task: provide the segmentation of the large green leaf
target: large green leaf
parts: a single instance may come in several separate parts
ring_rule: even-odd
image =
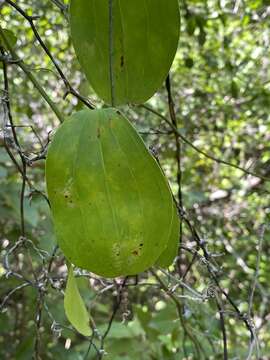
[[[90,321],[90,317],[88,312],[83,301],[79,292],[73,272],[72,266],[69,267],[68,279],[65,293],[64,302],[64,306],[66,315],[68,319],[75,329],[79,332],[85,336],[91,336]]]
[[[56,232],[59,244],[68,259],[76,265],[106,277],[114,277],[124,275],[133,275],[145,270],[153,265],[167,246],[172,231],[172,226],[177,226],[173,231],[177,239],[178,226],[173,222],[174,206],[171,193],[165,177],[156,161],[145,146],[141,138],[125,117],[115,109],[87,110],[76,113],[61,126],[56,133],[48,152],[46,167],[47,190],[51,203]],[[177,240],[170,239],[173,244]]]
[[[111,13],[108,0],[71,0],[70,12],[71,33],[75,50],[81,65],[90,83],[99,96],[108,103],[116,105],[127,103],[143,103],[153,95],[162,84],[168,73],[174,58],[177,48],[179,36],[180,20],[178,0],[112,0]]]

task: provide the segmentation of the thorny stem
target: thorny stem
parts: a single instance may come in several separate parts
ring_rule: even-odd
[[[118,293],[118,300],[114,308],[110,319],[106,330],[101,339],[101,343],[99,352],[99,356],[98,359],[100,360],[103,358],[104,352],[104,344],[105,340],[108,335],[110,331],[115,317],[120,307],[122,301],[123,291],[126,285],[126,284],[128,277],[125,277],[119,288]]]
[[[177,176],[178,192],[178,203],[181,209],[183,208],[182,185],[182,165],[181,161],[182,153],[182,148],[181,144],[180,139],[176,132],[174,132],[175,142],[176,147],[175,156],[177,164],[177,173],[176,178]],[[166,82],[166,86],[168,98],[168,103],[171,121],[172,125],[178,130],[178,127],[176,115],[175,106],[172,95],[170,75],[167,76]],[[179,244],[177,264],[178,272],[181,277],[181,249],[180,245],[182,244],[183,228],[183,223],[181,217],[180,219],[179,240]]]
[[[202,350],[201,346],[197,339],[192,333],[189,329],[185,322],[183,318],[183,311],[182,306],[180,302],[174,294],[169,291],[168,292],[168,288],[161,278],[159,277],[153,269],[151,269],[150,272],[158,282],[160,284],[161,288],[171,299],[174,303],[175,303],[180,322],[183,327],[185,333],[190,339],[193,343],[194,344],[197,355],[197,359],[200,359],[200,355]]]
[[[162,119],[170,126],[173,131],[180,139],[197,152],[205,157],[206,157],[215,162],[240,170],[246,174],[249,175],[259,178],[265,181],[270,181],[270,178],[253,172],[238,165],[231,163],[219,158],[213,156],[207,153],[196,146],[194,144],[181,134],[179,130],[172,124],[170,120],[160,113],[147,105],[140,105],[140,107],[144,108],[149,111],[156,115]]]
[[[190,231],[193,236],[193,237],[197,244],[198,248],[202,249],[206,262],[206,266],[209,273],[215,284],[219,290],[221,294],[223,294],[228,301],[234,309],[236,312],[239,318],[240,319],[245,323],[246,327],[250,333],[251,339],[252,341],[254,338],[254,332],[248,318],[243,314],[241,312],[235,303],[231,298],[227,292],[220,286],[219,281],[217,276],[213,270],[211,264],[211,256],[206,247],[205,241],[201,240],[201,239],[197,231],[185,214],[182,214],[184,220],[190,230]]]
[[[31,72],[21,59],[20,60],[16,53],[13,49],[3,31],[0,26],[0,37],[3,41],[13,58],[17,60],[16,64],[22,69],[25,74],[48,104],[59,120],[60,122],[64,122],[64,118],[57,106],[50,98],[45,91],[36,78]]]
[[[73,88],[68,80],[64,74],[61,68],[42,39],[36,27],[34,21],[39,18],[35,16],[30,16],[18,5],[11,0],[5,0],[8,4],[18,11],[28,22],[29,23],[34,34],[38,42],[44,51],[50,59],[55,67],[61,78],[67,90],[67,91],[64,97],[66,97],[69,93],[76,97],[79,100],[90,109],[94,109],[95,107],[90,100],[89,100],[81,95]],[[58,7],[60,3],[59,1],[54,1],[54,2]]]
[[[221,331],[222,331],[223,343],[223,360],[228,360],[228,355],[227,338],[226,329],[225,325],[225,321],[223,311],[224,313],[221,300],[220,301],[216,295],[216,304],[219,312]]]

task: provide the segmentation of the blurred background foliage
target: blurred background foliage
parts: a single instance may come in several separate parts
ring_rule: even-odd
[[[269,290],[270,276],[269,258],[270,254],[269,207],[270,173],[269,141],[270,137],[270,26],[270,0],[180,0],[182,25],[179,47],[171,72],[172,90],[180,133],[197,147],[211,156],[247,169],[263,177],[255,177],[204,156],[185,143],[181,144],[182,191],[184,208],[205,243],[217,266],[220,283],[256,332],[257,338],[251,348],[248,329],[224,297],[219,296],[226,327],[229,359],[270,359]],[[1,303],[0,326],[0,359],[69,359],[76,360],[100,358],[95,348],[99,348],[100,336],[106,330],[117,299],[120,280],[111,281],[77,270],[80,290],[96,324],[94,343],[88,354],[89,341],[74,331],[68,323],[63,310],[63,292],[65,287],[66,267],[62,253],[58,249],[51,265],[48,283],[44,279],[55,243],[49,208],[45,198],[44,160],[34,161],[26,170],[32,186],[27,186],[24,199],[26,236],[29,240],[10,252],[9,264],[13,271],[42,285],[24,287],[9,294],[24,282],[6,270],[4,260],[21,237],[20,195],[22,179],[4,147],[4,132],[14,157],[20,162],[9,128],[4,125],[4,107],[1,103],[0,172],[0,239],[1,243],[0,288]],[[195,261],[183,282],[179,282],[179,273],[183,275],[191,262],[192,254],[182,250],[179,257],[180,269],[174,264],[164,273],[157,269],[157,274],[169,291],[165,291],[152,273],[139,274],[137,286],[134,279],[128,279],[128,285],[122,290],[122,303],[104,345],[107,359],[119,360],[142,359],[224,359],[221,325],[215,297],[210,295],[213,284],[203,259]],[[8,64],[9,94],[14,122],[23,154],[30,159],[42,152],[59,121],[18,66]],[[70,38],[67,13],[62,10],[69,4],[57,1],[19,0],[15,2],[30,15],[41,16],[35,22],[38,31],[71,84],[99,107],[104,106],[97,98],[87,83],[75,57]],[[12,6],[0,0],[0,27],[10,30],[16,38],[15,49],[65,116],[84,106],[72,94],[64,98],[66,90],[52,63],[40,47],[27,21]],[[141,133],[146,143],[154,149],[171,184],[174,194],[178,192],[176,150],[174,134],[164,120],[144,108],[131,105],[122,109]],[[170,117],[165,86],[146,104],[168,118]],[[184,223],[182,245],[195,250],[195,244],[188,228]],[[168,293],[172,288],[181,305],[180,323],[176,305]],[[0,61],[1,100],[4,104],[4,77]],[[256,286],[252,303],[250,303],[254,281]],[[39,341],[38,355],[35,350],[37,337]],[[42,322],[37,325],[39,313]]]

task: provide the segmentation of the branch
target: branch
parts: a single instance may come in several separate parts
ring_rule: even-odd
[[[99,355],[98,359],[101,360],[103,357],[105,352],[104,349],[104,344],[105,340],[109,333],[111,329],[114,319],[121,304],[123,295],[123,290],[126,284],[128,277],[125,277],[120,287],[118,294],[118,299],[117,303],[114,308],[113,312],[109,321],[108,327],[107,328],[101,339],[101,343],[99,351]]]
[[[252,285],[250,294],[249,299],[248,315],[251,316],[253,300],[254,298],[254,294],[257,286],[259,274],[260,263],[262,252],[262,248],[264,237],[265,230],[265,226],[263,224],[260,229],[258,245],[257,252],[256,268],[254,276],[254,280]]]
[[[221,329],[223,338],[223,358],[224,360],[228,360],[229,359],[228,356],[227,339],[226,327],[225,326],[224,312],[222,307],[222,303],[220,303],[218,298],[216,295],[216,304],[219,312]]]
[[[28,286],[31,286],[31,284],[30,284],[26,282],[14,288],[10,291],[8,293],[4,298],[1,304],[0,305],[0,311],[2,312],[6,303],[15,292],[24,288]]]
[[[171,124],[177,131],[176,133],[174,130],[175,143],[176,149],[175,153],[175,157],[177,165],[177,172],[176,177],[178,188],[178,201],[180,208],[183,208],[182,184],[182,162],[181,158],[182,154],[182,148],[179,135],[178,137],[178,128],[176,114],[174,101],[172,95],[170,76],[168,74],[166,81],[166,87],[168,99],[168,104],[170,115],[171,120]],[[177,268],[180,277],[181,275],[181,255],[180,253],[181,249],[179,246],[178,251]],[[179,237],[179,244],[182,245],[183,229],[183,224],[180,218]]]
[[[165,121],[172,129],[175,134],[183,141],[197,152],[207,158],[220,164],[226,165],[236,169],[240,170],[248,175],[250,175],[261,179],[266,181],[270,181],[270,178],[268,177],[263,176],[248,170],[238,165],[233,164],[224,160],[213,156],[200,149],[191,142],[181,134],[177,128],[163,115],[161,114],[157,111],[146,105],[141,105],[139,106],[151,112],[159,117]]]
[[[69,94],[73,95],[88,107],[91,109],[94,109],[94,105],[87,99],[78,93],[72,86],[64,74],[57,62],[54,58],[50,51],[42,39],[34,23],[35,20],[39,18],[40,17],[34,16],[29,16],[20,6],[16,4],[11,0],[4,0],[17,11],[28,21],[34,34],[37,40],[40,45],[52,62],[60,76],[67,90],[65,95],[64,98]],[[58,1],[53,1],[59,7],[61,3]]]
[[[172,292],[168,291],[168,289],[166,285],[161,278],[157,275],[155,271],[151,269],[150,272],[158,282],[160,284],[161,288],[171,299],[175,304],[180,322],[181,326],[183,326],[184,331],[186,335],[190,338],[195,347],[196,353],[198,357],[196,358],[200,359],[201,350],[201,346],[197,339],[192,333],[189,329],[185,322],[183,318],[182,310],[182,306],[179,300],[178,299]]]
[[[51,2],[55,4],[61,11],[66,17],[66,14],[68,10],[68,6],[61,2],[62,1],[56,0],[51,0]]]
[[[10,44],[1,27],[0,28],[0,37],[3,41],[5,45],[14,59],[16,60],[16,65],[18,65],[26,75],[48,104],[55,114],[61,123],[65,120],[61,113],[56,104],[52,101],[36,78],[31,72],[25,64],[17,55],[15,51]]]

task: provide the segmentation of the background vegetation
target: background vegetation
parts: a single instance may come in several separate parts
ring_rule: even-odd
[[[123,109],[156,155],[170,181],[174,193],[183,209],[179,257],[167,271],[154,269],[135,278],[107,280],[77,269],[80,289],[93,318],[93,335],[90,340],[76,333],[68,323],[63,311],[63,295],[67,273],[63,255],[56,246],[44,184],[44,160],[49,139],[59,121],[31,81],[31,74],[65,116],[91,103],[98,107],[103,106],[90,88],[81,72],[70,41],[67,11],[68,1],[50,0],[0,1],[0,26],[13,32],[6,34],[14,47],[10,53],[1,43],[0,72],[0,229],[1,251],[0,280],[0,359],[103,359],[123,360],[138,359],[270,359],[269,291],[270,273],[269,261],[270,249],[269,215],[270,165],[269,149],[270,131],[270,67],[269,62],[270,26],[270,0],[189,0],[180,2],[182,23],[179,49],[167,84],[143,107],[130,106]]]

